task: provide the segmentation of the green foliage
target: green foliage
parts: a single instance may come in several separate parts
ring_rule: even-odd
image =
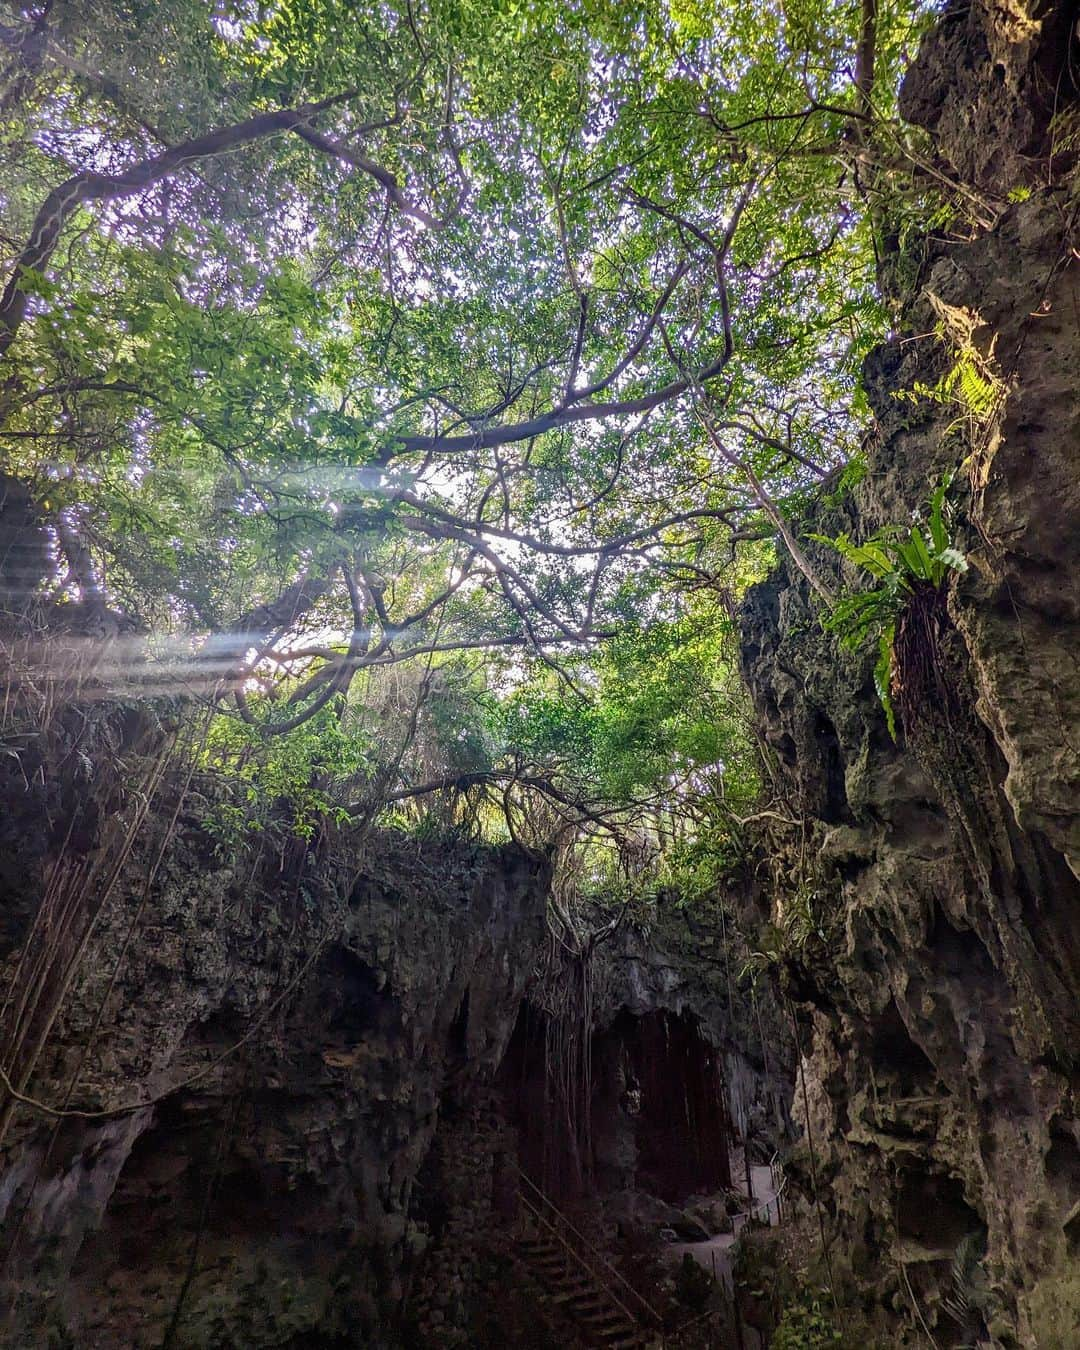
[[[952,363],[933,386],[917,380],[910,390],[895,391],[894,398],[917,404],[925,400],[960,411],[959,415],[945,430],[945,437],[960,430],[965,446],[965,453],[978,451],[1001,405],[1004,383],[994,364],[995,337],[990,340],[986,351],[975,340],[975,334],[982,327],[978,314],[963,307],[948,304],[928,288],[925,295],[937,318],[935,333],[952,355]]]
[[[678,618],[655,622],[644,629],[628,628],[578,666],[578,694],[570,693],[551,676],[535,677],[511,695],[501,709],[504,756],[549,775],[561,790],[603,812],[625,808],[612,821],[633,844],[632,886],[611,848],[594,844],[578,882],[582,892],[615,904],[635,892],[671,891],[688,904],[711,895],[722,871],[738,850],[740,814],[749,810],[761,786],[748,706],[730,655],[731,625],[724,610],[702,595]]]
[[[809,0],[738,7],[715,0],[432,0],[361,7],[339,0],[71,4],[49,6],[31,36],[25,7],[0,3],[11,37],[0,89],[0,184],[6,221],[0,259],[29,302],[10,345],[0,396],[0,454],[56,532],[56,569],[39,586],[42,605],[80,606],[97,594],[137,639],[117,649],[118,684],[152,652],[165,654],[176,693],[191,690],[190,655],[232,635],[252,726],[216,688],[195,687],[218,711],[206,756],[234,785],[213,820],[223,842],[287,817],[296,831],[379,794],[401,817],[492,831],[511,828],[485,790],[527,774],[645,839],[663,858],[653,875],[703,895],[758,788],[756,755],[729,645],[731,613],[768,564],[777,523],[856,454],[868,409],[857,388],[862,359],[884,333],[870,217],[837,202],[838,161],[851,161],[858,10]],[[136,190],[108,193],[117,177],[196,136],[303,105],[306,122],[189,162]],[[878,14],[876,112],[892,138],[899,69],[924,17],[913,0]],[[84,170],[103,191],[66,216],[48,257],[24,252],[49,192]],[[256,619],[302,582],[325,582],[307,606],[261,632]],[[471,788],[441,790],[429,808],[405,796],[412,786],[457,780]],[[685,377],[724,364],[702,392]]]
[[[943,1298],[943,1307],[950,1317],[962,1328],[974,1333],[987,1314],[991,1305],[989,1284],[982,1263],[985,1252],[985,1236],[978,1231],[965,1236],[958,1244],[952,1260],[951,1273],[952,1290]]]
[[[865,456],[860,453],[852,457],[837,474],[828,492],[822,494],[822,499],[826,505],[836,507],[843,503],[866,477],[867,467]]]
[[[555,679],[534,680],[509,699],[504,712],[504,739],[524,756],[538,762],[561,761],[606,800],[627,799],[661,790],[672,779],[683,781],[700,770],[723,778],[733,803],[751,800],[757,788],[746,710],[726,648],[730,640],[730,622],[716,606],[701,603],[679,618],[655,621],[646,628],[626,628],[582,667],[588,674],[584,698],[570,697]]]
[[[987,372],[983,363],[971,351],[961,351],[953,365],[933,386],[916,380],[910,390],[897,391],[894,397],[914,402],[925,399],[941,404],[959,405],[968,414],[981,422],[993,414],[1000,398],[1000,383]]]
[[[695,832],[685,839],[677,839],[664,853],[658,862],[656,887],[675,896],[679,905],[690,908],[713,899],[737,862],[745,853],[740,829],[725,809],[706,818]]]
[[[772,1350],[827,1350],[831,1347],[841,1347],[844,1343],[843,1333],[835,1324],[827,1308],[827,1292],[806,1293],[786,1306],[771,1343]]]
[[[836,932],[830,932],[829,919],[824,907],[822,892],[809,880],[805,879],[794,891],[785,897],[782,907],[778,907],[776,921],[764,924],[739,976],[747,976],[755,982],[768,971],[791,962],[804,962],[816,952],[827,951]]]
[[[616,364],[681,256],[680,231],[656,211],[626,209],[634,194],[709,228],[757,176],[769,185],[749,195],[734,248],[730,297],[741,329],[726,404],[750,409],[769,442],[731,432],[780,500],[805,489],[803,470],[775,447],[789,437],[803,455],[826,466],[839,462],[857,441],[850,418],[819,412],[852,396],[860,358],[881,332],[866,223],[834,220],[831,155],[778,153],[836,141],[845,119],[828,109],[854,40],[853,19],[803,4],[744,13],[713,3],[460,4],[386,5],[360,15],[339,0],[297,0],[270,7],[171,0],[159,6],[65,4],[52,39],[56,50],[81,54],[78,66],[44,63],[10,117],[4,170],[11,238],[27,235],[43,187],[67,176],[73,150],[119,168],[146,155],[147,126],[169,143],[270,107],[356,91],[326,131],[341,137],[399,107],[399,122],[364,133],[362,149],[435,210],[453,201],[452,162],[445,157],[446,69],[455,70],[458,156],[472,186],[468,207],[439,232],[388,219],[379,185],[290,137],[256,143],[127,203],[84,207],[46,271],[24,275],[22,286],[37,302],[17,341],[18,389],[34,397],[4,408],[5,452],[26,479],[49,486],[50,510],[78,509],[110,597],[153,627],[205,631],[254,603],[338,546],[346,502],[371,507],[371,483],[354,472],[398,435],[424,432],[437,412],[502,406],[514,372],[531,371],[504,417],[558,402],[579,304],[567,286],[566,250],[591,294],[579,368],[600,371]],[[602,427],[589,442],[547,435],[514,485],[518,522],[561,517],[563,534],[604,536],[657,515],[657,503],[752,515],[683,408],[654,413],[647,440],[612,494],[583,521],[566,507],[600,491],[625,453],[620,425]],[[705,253],[669,321],[669,339],[694,368],[719,351],[722,302]],[[616,385],[622,398],[659,386],[679,372],[658,340]],[[879,32],[884,112],[912,16],[891,10]],[[474,463],[459,488],[475,503],[491,479],[491,463]],[[788,119],[816,96],[822,104],[795,139]],[[506,618],[489,593],[489,629]],[[392,509],[380,524],[389,533],[404,510]],[[423,457],[401,456],[406,477]]]
[[[841,597],[822,622],[827,630],[837,633],[844,645],[855,651],[875,643],[878,652],[874,668],[875,688],[886,715],[890,734],[896,739],[895,715],[891,697],[893,669],[893,647],[898,619],[908,601],[918,588],[940,589],[950,572],[966,572],[968,564],[963,554],[951,544],[946,497],[950,480],[946,477],[931,494],[925,524],[917,521],[906,529],[889,525],[858,546],[845,533],[833,538],[815,534],[809,537],[835,549],[843,558],[871,576],[878,584],[870,589],[851,592]]]
[[[299,837],[311,839],[323,820],[348,821],[347,793],[355,793],[373,775],[375,764],[372,741],[354,716],[342,716],[339,709],[326,709],[294,732],[266,739],[258,726],[230,716],[213,719],[202,755],[204,764],[222,776],[225,799],[212,802],[202,823],[223,853],[231,853],[246,840],[276,826]]]

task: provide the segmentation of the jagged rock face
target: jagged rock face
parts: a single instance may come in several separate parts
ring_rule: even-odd
[[[359,850],[342,841],[316,856],[218,866],[195,830],[173,840],[157,872],[134,939],[120,958],[155,844],[149,838],[128,863],[128,879],[102,917],[33,1085],[37,1097],[56,1104],[89,1045],[72,1106],[105,1113],[153,1096],[153,1104],[117,1115],[65,1119],[57,1132],[28,1109],[19,1112],[7,1137],[1,1193],[7,1292],[17,1297],[4,1337],[11,1344],[71,1343],[83,1347],[379,1344],[400,1305],[409,1269],[426,1238],[408,1219],[413,1186],[447,1101],[490,1076],[501,1059],[542,940],[548,878],[545,864],[520,852],[412,842],[381,835]],[[114,969],[119,972],[98,1027],[95,1019]]]
[[[743,1140],[749,1133],[756,1147],[767,1155],[788,1136],[794,1049],[790,1025],[777,1004],[766,994],[748,993],[741,975],[748,953],[738,934],[750,925],[743,916],[756,904],[753,878],[733,870],[721,895],[685,906],[674,896],[665,896],[652,908],[646,934],[630,926],[622,928],[598,953],[596,1020],[601,1030],[610,1027],[621,1013],[639,1019],[658,1012],[694,1019],[703,1040],[720,1051],[727,1115],[736,1134]]]
[[[866,383],[876,417],[867,477],[844,504],[822,504],[815,529],[858,533],[910,518],[946,468],[970,474],[970,504],[961,544],[972,566],[951,582],[938,657],[950,697],[928,702],[894,747],[873,691],[869,658],[845,653],[821,629],[802,577],[787,565],[751,594],[743,614],[743,662],[789,808],[812,823],[817,876],[835,924],[832,949],[789,973],[814,1035],[807,1063],[813,1129],[846,1246],[910,1322],[932,1325],[938,1344],[959,1344],[965,1330],[941,1311],[955,1251],[970,1233],[985,1241],[990,1294],[980,1315],[996,1344],[1063,1348],[1080,1342],[1080,1290],[1076,1278],[1080,1176],[1077,1053],[1080,1037],[1080,466],[1080,238],[1075,178],[1035,189],[969,245],[930,244],[918,278],[903,297],[906,331],[867,362]],[[952,6],[908,77],[904,107],[937,132],[940,154],[972,180],[1006,190],[1017,162],[1046,132],[1046,110],[1031,93],[1054,67],[1046,51],[1076,17],[1062,5],[1035,29],[1018,7]],[[933,380],[955,359],[931,333],[943,313],[995,372],[1001,388],[993,416],[957,419],[958,408],[894,397]],[[1058,41],[1058,103],[1065,96],[1064,42]],[[1002,64],[1013,101],[997,96]]]
[[[316,846],[281,834],[223,862],[198,801],[216,785],[169,771],[155,794],[132,792],[184,719],[171,704],[63,706],[18,759],[0,758],[0,877],[6,898],[0,926],[0,1021],[11,1058],[16,1011],[60,928],[64,959],[87,937],[73,987],[54,1004],[59,1013],[28,1083],[36,1101],[71,1112],[58,1122],[26,1104],[0,1130],[1,1341],[87,1347],[400,1345],[410,1329],[428,1344],[465,1345],[506,1306],[505,1190],[518,1140],[509,1124],[525,1111],[544,1149],[554,1146],[542,1042],[533,1099],[504,1074],[513,1030],[542,981],[549,865],[523,852],[377,835],[363,839],[329,831]],[[701,1040],[703,1063],[721,1049],[737,1127],[753,1112],[771,1139],[782,1124],[790,1069],[765,1007],[760,1021],[731,997],[736,962],[717,914],[682,910],[672,901],[658,908],[648,932],[626,928],[605,952],[595,1013],[598,1054],[613,1021],[670,1014]],[[742,878],[732,900],[746,904],[750,885]],[[149,805],[140,830],[129,829],[143,802]],[[601,1064],[596,1081],[618,1077]]]
[[[1046,156],[1052,151],[1051,118],[1067,99],[1067,54],[1077,16],[1076,4],[1056,0],[965,0],[947,5],[938,24],[924,42],[901,89],[900,112],[907,121],[932,131],[937,149],[961,181],[981,189],[1003,192],[1045,174]]]

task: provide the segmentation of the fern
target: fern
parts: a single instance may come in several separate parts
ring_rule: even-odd
[[[982,419],[991,416],[997,403],[998,393],[996,382],[991,378],[986,377],[978,368],[975,361],[969,354],[965,353],[960,357],[950,374],[952,378],[952,387],[961,403],[978,418]]]
[[[925,400],[944,405],[956,404],[977,421],[983,421],[992,416],[997,406],[1000,384],[993,376],[986,375],[975,356],[963,351],[953,366],[932,386],[921,381],[915,381],[910,390],[895,391],[894,396],[899,400],[917,403]]]
[[[915,522],[907,529],[889,525],[861,544],[855,544],[846,532],[834,537],[812,533],[808,538],[835,549],[843,558],[874,578],[878,584],[870,590],[851,592],[841,597],[822,623],[825,629],[837,633],[843,646],[857,651],[876,642],[877,654],[873,673],[876,692],[883,708],[891,738],[896,739],[895,712],[891,698],[895,669],[895,640],[897,624],[907,602],[921,588],[941,589],[951,571],[964,572],[968,566],[966,558],[952,543],[946,517],[946,498],[951,479],[945,476],[930,497],[925,525]]]
[[[949,1317],[966,1330],[986,1309],[988,1293],[985,1273],[982,1268],[983,1242],[981,1234],[976,1232],[967,1235],[959,1242],[953,1257],[951,1269],[952,1291],[942,1299],[942,1307]]]

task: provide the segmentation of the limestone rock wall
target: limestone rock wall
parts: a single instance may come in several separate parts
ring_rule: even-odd
[[[1080,1343],[1080,1119],[1077,1112],[1080,973],[1080,213],[1076,174],[1048,158],[1050,103],[1059,114],[1076,96],[1075,6],[950,4],[907,79],[903,108],[932,131],[939,160],[997,200],[998,222],[966,243],[929,238],[891,270],[903,282],[901,331],[867,362],[865,378],[875,416],[866,478],[848,497],[822,500],[812,529],[861,537],[888,522],[908,522],[946,470],[957,473],[958,540],[971,569],[951,579],[937,657],[948,697],[928,698],[894,746],[871,682],[872,655],[846,653],[823,631],[803,577],[786,563],[751,593],[743,612],[743,667],[775,762],[778,793],[806,831],[784,847],[812,858],[806,885],[828,927],[829,941],[804,956],[791,953],[782,979],[802,1009],[812,1125],[843,1252],[911,1328],[931,1328],[939,1345],[967,1344],[977,1334],[1000,1346],[1063,1347]],[[993,374],[997,395],[990,415],[910,394],[947,371],[962,346]],[[947,1313],[956,1256],[968,1252],[968,1324]],[[841,588],[865,583],[823,549],[814,560]],[[773,918],[793,899],[780,888],[774,896]]]
[[[56,1105],[80,1062],[79,1087],[69,1106],[91,1114],[54,1121],[20,1107],[7,1135],[0,1195],[6,1294],[12,1297],[3,1343],[98,1347],[379,1344],[396,1322],[412,1267],[428,1239],[410,1218],[414,1185],[445,1109],[492,1073],[502,1056],[543,935],[547,867],[522,853],[376,837],[361,849],[340,838],[321,849],[216,866],[198,829],[180,830],[159,867],[133,939],[121,954],[155,846],[150,836],[128,862],[128,877],[103,915],[34,1082],[34,1095]]]
[[[757,905],[758,884],[748,872],[735,870],[717,895],[684,906],[675,895],[664,897],[650,910],[646,932],[627,925],[599,950],[597,1022],[600,1027],[610,1026],[621,1012],[639,1019],[657,1011],[693,1019],[703,1039],[720,1052],[727,1112],[734,1134],[743,1139],[748,1131],[764,1158],[789,1137],[794,1059],[793,1031],[784,1011],[767,989],[753,990],[742,974],[749,954],[740,934],[750,926],[746,917]]]

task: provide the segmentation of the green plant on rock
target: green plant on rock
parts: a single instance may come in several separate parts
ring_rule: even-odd
[[[859,453],[853,456],[834,477],[828,491],[822,494],[822,498],[827,506],[838,507],[851,496],[854,490],[866,477],[868,470],[865,454]]]
[[[826,1350],[830,1347],[841,1347],[844,1342],[843,1333],[838,1329],[824,1306],[822,1297],[808,1292],[786,1307],[771,1344],[773,1350]]]
[[[874,668],[874,680],[892,738],[897,737],[893,694],[898,678],[896,655],[897,633],[907,610],[918,597],[941,594],[950,572],[966,572],[968,565],[964,554],[952,544],[946,498],[951,479],[946,476],[932,493],[925,523],[917,521],[906,529],[890,524],[859,545],[845,533],[833,537],[815,534],[809,537],[836,550],[841,556],[873,577],[878,584],[868,590],[852,592],[841,597],[823,621],[825,629],[836,633],[846,648],[859,651],[874,642],[878,653]]]
[[[820,892],[804,882],[786,899],[776,919],[763,927],[740,972],[740,978],[749,977],[752,982],[769,969],[798,959],[814,945],[829,946],[830,934]]]
[[[986,1319],[990,1306],[990,1294],[986,1273],[981,1262],[985,1253],[985,1239],[982,1233],[976,1232],[967,1235],[959,1242],[953,1257],[951,1273],[952,1289],[943,1299],[942,1305],[945,1312],[970,1338],[974,1338],[978,1329]]]
[[[934,333],[952,354],[952,363],[935,383],[915,381],[910,389],[894,391],[893,398],[915,404],[927,401],[958,411],[958,416],[945,428],[944,437],[960,432],[968,453],[977,453],[984,444],[1002,403],[1005,387],[994,360],[995,336],[986,344],[977,343],[975,335],[982,325],[979,314],[962,307],[949,304],[931,291],[926,291],[927,299],[937,318]]]

